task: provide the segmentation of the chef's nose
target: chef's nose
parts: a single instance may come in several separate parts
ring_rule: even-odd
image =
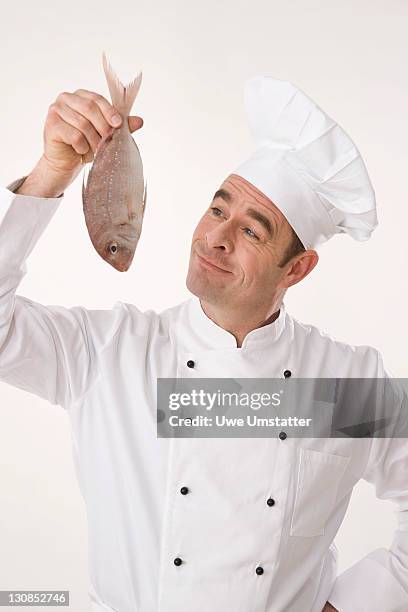
[[[229,228],[226,227],[226,222],[222,223],[208,232],[206,236],[207,242],[209,248],[217,248],[229,253],[233,250],[233,242],[231,234]]]

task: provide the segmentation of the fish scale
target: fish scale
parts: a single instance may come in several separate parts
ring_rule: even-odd
[[[100,142],[85,185],[85,176],[83,177],[82,194],[84,215],[89,235],[94,248],[103,259],[119,271],[125,271],[129,269],[141,234],[147,193],[143,175],[143,165],[139,150],[129,130],[128,119],[132,106],[140,87],[141,73],[126,87],[121,83],[103,53],[103,65],[113,105],[122,117],[122,123],[119,128],[113,128]]]

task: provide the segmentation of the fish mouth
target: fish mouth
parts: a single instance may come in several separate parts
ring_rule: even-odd
[[[125,272],[129,269],[132,262],[133,257],[131,257],[125,262],[118,262],[110,261],[109,263],[117,270],[121,272]]]

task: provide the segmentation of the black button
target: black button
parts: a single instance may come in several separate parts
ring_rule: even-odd
[[[180,490],[180,493],[184,495],[186,495],[189,491],[188,487],[183,486]]]
[[[287,378],[291,377],[291,373],[292,374],[290,370],[285,370],[284,373],[283,372],[285,378]]]
[[[187,366],[190,368],[193,368],[195,364],[196,363],[192,360],[188,360],[187,362]]]
[[[262,567],[261,568],[260,566],[256,568],[256,574],[258,575],[262,575],[264,571]]]
[[[275,500],[273,498],[269,498],[267,501],[267,505],[269,506],[273,506],[275,504]]]
[[[182,559],[178,557],[174,559],[174,563],[176,566],[180,566],[182,563]]]
[[[285,440],[287,438],[287,434],[285,432],[281,432],[279,433],[279,437],[281,440]]]

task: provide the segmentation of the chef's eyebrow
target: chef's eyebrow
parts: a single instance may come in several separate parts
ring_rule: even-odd
[[[229,203],[232,201],[232,197],[230,193],[224,189],[222,188],[218,190],[214,193],[213,200],[217,198],[221,198],[225,200],[225,201]]]
[[[268,218],[258,211],[252,208],[248,208],[245,212],[250,217],[259,222],[266,230],[271,237],[273,234],[272,225]],[[232,195],[225,189],[221,188],[214,193],[213,200],[220,198],[230,204],[233,200]]]

